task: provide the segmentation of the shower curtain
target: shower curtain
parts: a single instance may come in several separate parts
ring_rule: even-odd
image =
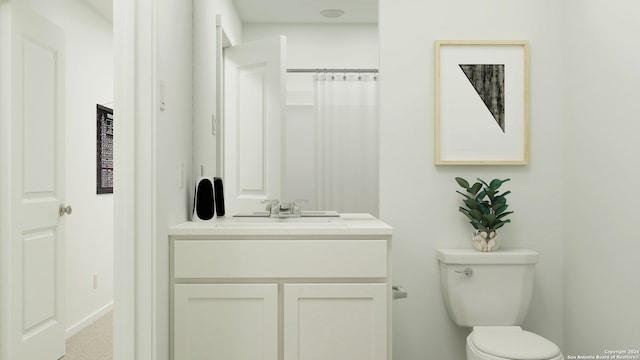
[[[316,200],[318,209],[368,213],[378,216],[378,116],[378,87],[377,74],[369,73],[328,73],[314,75],[315,146],[316,150],[315,168],[316,178]]]

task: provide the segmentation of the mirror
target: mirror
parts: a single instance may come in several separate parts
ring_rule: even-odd
[[[233,0],[242,22],[242,43],[249,43],[284,35],[286,39],[286,101],[282,126],[280,147],[282,163],[280,201],[305,200],[304,210],[335,210],[341,212],[360,212],[378,215],[378,74],[378,33],[377,26],[378,0],[309,1],[289,0],[266,1],[262,0]]]

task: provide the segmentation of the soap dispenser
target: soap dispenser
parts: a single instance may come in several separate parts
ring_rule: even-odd
[[[215,204],[215,191],[213,178],[209,177],[204,177],[202,174],[203,171],[201,166],[201,175],[196,178],[194,193],[194,197],[192,221],[200,222],[203,221],[215,221],[216,217]]]

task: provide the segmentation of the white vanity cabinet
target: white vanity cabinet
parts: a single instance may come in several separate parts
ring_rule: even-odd
[[[312,360],[316,359],[391,360],[391,294],[390,273],[391,227],[370,216],[344,216],[344,223],[337,227],[283,223],[277,226],[234,226],[234,218],[210,224],[186,223],[170,228],[171,254],[171,317],[172,359],[179,360],[222,359],[254,360]]]

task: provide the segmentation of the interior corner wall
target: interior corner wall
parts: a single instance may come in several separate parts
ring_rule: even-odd
[[[565,257],[564,275],[565,281],[564,323],[565,355],[605,356],[605,351],[640,349],[640,285],[638,265],[640,258],[640,243],[638,239],[636,192],[640,170],[638,136],[640,129],[638,118],[640,111],[640,73],[636,70],[640,60],[640,50],[635,46],[640,29],[637,19],[640,12],[640,4],[632,0],[569,0],[565,2],[566,24],[567,121],[565,127],[566,136]],[[637,358],[640,354],[622,353]]]
[[[395,359],[435,358],[446,360],[465,359],[465,338],[470,330],[457,327],[449,318],[441,294],[436,249],[470,247],[470,225],[458,211],[460,199],[454,177],[461,176],[470,179],[510,178],[510,209],[516,211],[502,233],[504,248],[528,248],[540,252],[540,260],[537,265],[532,304],[523,327],[547,338],[563,348],[563,277],[563,213],[556,208],[565,191],[562,175],[564,166],[564,97],[563,38],[563,3],[555,0],[525,1],[499,0],[472,2],[432,2],[379,0],[380,64],[380,218],[394,228],[393,243],[394,283],[405,287],[409,298],[393,302],[393,354]],[[434,40],[530,40],[530,163],[526,166],[434,166]]]
[[[111,23],[96,12],[78,0],[27,0],[29,5],[62,28],[65,33],[66,61],[66,202],[73,207],[73,214],[67,218],[65,245],[66,320],[67,337],[72,336],[111,309],[113,302],[113,198],[111,194],[96,195],[96,104],[102,104],[113,109],[113,36]]]

